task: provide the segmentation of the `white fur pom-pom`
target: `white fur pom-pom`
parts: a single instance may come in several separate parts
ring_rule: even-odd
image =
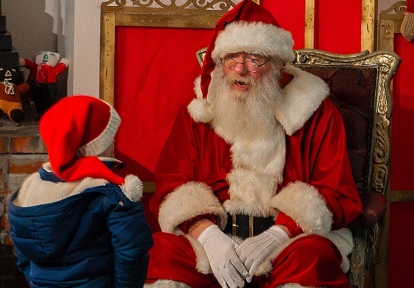
[[[189,113],[194,120],[194,121],[204,123],[208,123],[212,121],[213,119],[213,114],[210,112],[209,107],[210,104],[205,100],[207,99],[193,99],[187,108]]]
[[[123,185],[121,185],[121,188],[123,192],[127,197],[130,201],[137,202],[141,199],[143,191],[143,184],[142,182],[137,176],[133,175],[128,175],[125,177],[125,181]]]

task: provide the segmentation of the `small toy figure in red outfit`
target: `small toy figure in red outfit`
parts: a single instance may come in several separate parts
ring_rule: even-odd
[[[65,71],[69,63],[68,59],[64,58],[60,58],[60,53],[49,51],[41,51],[34,56],[34,62],[28,59],[20,59],[20,65],[29,69],[30,73],[27,80],[31,85],[33,95],[37,113],[42,114],[52,105],[57,101],[57,76]]]
[[[7,116],[8,119],[14,122],[18,123],[22,122],[25,118],[26,114],[23,108],[22,101],[22,97],[29,93],[30,89],[29,85],[25,82],[21,83],[20,78],[19,71],[18,67],[0,67],[0,117]]]

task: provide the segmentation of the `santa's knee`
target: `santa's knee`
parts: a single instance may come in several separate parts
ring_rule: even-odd
[[[336,247],[330,240],[326,238],[321,236],[314,235],[310,237],[305,237],[297,241],[296,246],[295,252],[297,257],[301,257],[302,260],[308,259],[308,261],[312,261],[312,259],[316,259],[323,262],[329,261],[328,262],[332,261],[341,263],[342,257],[339,251]]]
[[[339,274],[343,274],[341,267],[342,259],[343,261],[341,254],[334,244],[328,239],[324,237],[316,235],[310,235],[312,236],[301,237],[290,245],[275,259],[274,266],[277,270],[281,269],[285,271],[287,266],[289,271],[309,271],[310,274],[319,273],[325,273],[323,271],[327,271],[328,273]]]

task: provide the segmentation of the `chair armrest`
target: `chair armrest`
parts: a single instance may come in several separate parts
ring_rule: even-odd
[[[371,192],[364,195],[368,199],[362,199],[364,206],[362,213],[350,224],[350,228],[362,228],[364,229],[369,228],[373,228],[377,224],[381,224],[385,216],[386,208],[387,204],[385,195],[375,192]]]

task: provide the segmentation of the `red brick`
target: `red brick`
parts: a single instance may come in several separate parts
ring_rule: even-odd
[[[6,135],[0,135],[0,154],[9,153],[10,137]]]
[[[14,153],[18,154],[25,153],[47,153],[46,148],[42,140],[41,140],[40,136],[12,136],[10,142],[10,153]]]
[[[21,154],[19,155],[11,155],[9,161],[8,170],[8,174],[30,174],[36,172],[38,169],[43,163],[48,161],[47,159],[47,155],[45,154],[41,155],[35,154]]]

